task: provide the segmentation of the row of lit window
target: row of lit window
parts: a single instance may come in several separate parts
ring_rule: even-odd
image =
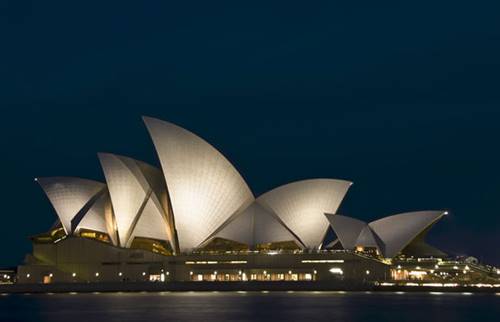
[[[474,284],[470,284],[448,283],[420,283],[408,282],[403,284],[399,284],[387,282],[386,282],[379,284],[382,286],[393,286],[397,285],[412,286],[419,287],[417,286],[430,287],[464,287],[468,286],[482,288],[482,287],[491,288],[496,288],[500,287],[500,284],[488,284],[482,283]]]
[[[190,265],[205,265],[224,264],[247,264],[247,261],[243,260],[239,261],[186,261],[185,264]],[[307,260],[302,260],[301,263],[320,263],[318,264],[327,263],[344,263],[344,260],[333,260],[313,259],[305,259]]]
[[[240,261],[199,261],[186,261],[185,264],[190,265],[205,265],[224,264],[247,264],[247,261],[242,260]]]
[[[334,267],[330,269],[329,272],[335,275],[343,275],[344,273],[342,269],[338,267]],[[366,275],[370,275],[370,270],[366,270],[365,273]]]
[[[470,271],[470,267],[467,265],[466,265],[463,270],[463,273],[466,274],[468,270],[469,271]],[[430,270],[430,273],[434,273],[435,271],[434,269],[439,269],[440,267],[439,265],[435,265],[433,269]],[[402,268],[401,265],[397,265],[398,273],[400,272]],[[453,270],[460,270],[460,267],[458,266],[453,266]],[[423,269],[419,266],[416,266],[415,269],[417,270],[421,270]],[[416,271],[411,271],[414,272]]]
[[[99,277],[101,273],[97,272],[95,273],[95,277]],[[120,272],[119,271],[118,276],[122,277],[124,273]],[[27,278],[30,278],[32,274],[28,273],[26,275]],[[54,276],[53,273],[50,273],[48,276],[52,278]],[[168,272],[163,273],[168,276],[170,275],[170,272],[166,271]],[[77,275],[76,273],[72,273],[72,277],[76,277]],[[142,276],[146,276],[146,272],[142,272]],[[8,277],[6,277],[6,278],[10,278]],[[5,278],[5,274],[4,276]]]
[[[311,260],[307,259],[309,260],[303,260],[300,262],[305,263],[344,263],[344,260]]]
[[[239,272],[238,270],[238,275],[246,274],[244,272],[240,270]],[[264,275],[269,275],[267,271],[265,270],[261,273]],[[290,275],[294,274],[293,273],[293,271],[289,270],[288,273]],[[218,275],[218,273],[219,272],[215,271],[214,270],[213,275]],[[189,274],[192,275],[195,273],[192,271],[190,271]],[[317,271],[315,270],[312,272],[315,274],[317,274]]]
[[[343,275],[344,273],[342,269],[343,268],[336,267],[334,267],[330,269],[329,272],[336,275]],[[370,270],[366,270],[365,273],[366,275],[370,275]],[[263,275],[268,275],[268,273],[265,269],[263,272]],[[290,270],[289,269],[288,274],[292,275],[293,273],[294,272]],[[238,275],[242,275],[244,273],[240,270],[238,273]],[[188,273],[191,275],[195,274],[194,273],[192,270]],[[218,273],[219,272],[215,271],[214,270],[213,275],[217,275]],[[316,275],[317,273],[316,269],[312,272]]]

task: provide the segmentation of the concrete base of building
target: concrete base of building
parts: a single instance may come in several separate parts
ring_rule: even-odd
[[[249,252],[197,253],[167,256],[139,249],[118,248],[111,245],[85,238],[68,238],[55,244],[33,244],[33,253],[27,255],[23,265],[17,266],[17,284],[64,284],[75,285],[79,283],[100,284],[107,283],[151,285],[159,281],[163,285],[174,285],[179,282],[193,282],[210,285],[225,282],[235,285],[262,282],[289,282],[293,284],[299,282],[328,282],[332,285],[341,285],[347,281],[358,281],[362,283],[390,278],[390,266],[378,260],[350,252],[344,251],[309,252],[271,252],[267,253]]]

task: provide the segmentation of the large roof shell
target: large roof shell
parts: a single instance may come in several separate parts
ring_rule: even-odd
[[[223,155],[207,142],[191,132],[171,123],[148,117],[144,117],[144,121],[150,133],[162,167],[171,202],[180,247],[182,251],[188,251],[197,247],[212,234],[233,215],[244,209],[254,200],[254,196],[245,181],[236,169]]]
[[[213,237],[223,238],[243,243],[253,247],[262,244],[280,242],[292,241],[296,242],[298,246],[303,246],[300,241],[281,221],[276,215],[268,211],[256,202],[254,202],[245,210],[230,220],[217,231]]]
[[[100,194],[99,195],[96,200],[89,208],[81,218],[82,219],[73,218],[72,222],[72,226],[75,227],[73,232],[77,232],[81,229],[84,229],[97,231],[102,232],[108,232],[105,214],[107,205],[109,207],[110,199],[107,189]]]
[[[420,234],[435,223],[445,215],[446,215],[446,211],[418,211],[416,212],[403,213],[391,216],[380,219],[369,224],[370,227],[375,233],[384,243],[385,248],[384,255],[389,258],[393,257],[403,250],[406,246]]]
[[[360,220],[348,217],[336,215],[326,215],[332,228],[345,249],[353,249],[357,246],[370,247],[376,247],[387,258],[392,258],[398,254],[411,244],[415,251],[425,251],[425,253],[436,254],[442,253],[424,242],[425,236],[433,224],[446,215],[446,211],[417,211],[390,216],[375,221],[368,224]]]
[[[277,215],[286,226],[297,235],[301,242],[308,248],[318,248],[323,241],[324,235],[328,227],[329,223],[325,216],[326,213],[335,214],[348,190],[352,183],[348,181],[331,179],[312,179],[299,181],[284,185],[270,191],[257,198],[257,202],[269,211]]]
[[[83,218],[87,212],[90,212],[90,218],[81,223],[85,228],[100,231],[106,232],[106,229],[102,230],[102,218],[103,214],[94,211],[100,206],[94,203],[99,202],[106,189],[106,185],[100,182],[91,180],[73,177],[47,177],[45,178],[37,178],[36,180],[41,186],[54,208],[65,231],[69,235],[73,234],[77,228],[74,221],[75,217]]]
[[[120,245],[123,247],[130,247],[134,237],[142,237],[158,239],[169,241],[172,246],[174,240],[168,218],[167,211],[158,197],[159,183],[156,181],[155,176],[161,176],[161,172],[153,167],[143,162],[126,157],[107,153],[99,153],[99,157],[106,179],[112,203]]]

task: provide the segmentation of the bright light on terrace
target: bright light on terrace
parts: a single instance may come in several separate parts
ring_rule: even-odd
[[[339,275],[343,275],[343,270],[340,268],[334,267],[335,268],[331,268],[329,271],[330,273]]]

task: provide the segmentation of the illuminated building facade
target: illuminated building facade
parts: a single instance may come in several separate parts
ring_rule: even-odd
[[[198,136],[176,125],[146,116],[144,121],[154,143],[161,169],[128,157],[107,153],[98,154],[106,183],[71,177],[36,178],[59,218],[49,232],[32,237],[33,251],[18,268],[18,283],[174,281],[304,281],[339,280],[366,281],[427,279],[427,269],[411,268],[413,258],[427,258],[435,265],[443,265],[446,254],[425,243],[425,237],[431,226],[445,215],[445,211],[428,211],[400,214],[369,223],[336,214],[352,182],[334,179],[312,179],[290,183],[274,189],[256,198],[239,172],[218,150]],[[468,273],[475,270],[477,266],[457,264],[457,271]],[[324,241],[330,228],[338,238],[329,244]],[[394,267],[396,261],[405,268]]]

